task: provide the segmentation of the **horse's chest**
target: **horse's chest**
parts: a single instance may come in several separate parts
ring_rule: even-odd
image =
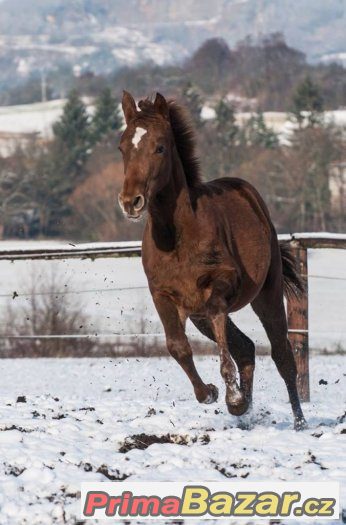
[[[162,293],[171,297],[175,303],[187,310],[196,311],[205,300],[203,292],[197,285],[198,278],[203,272],[202,266],[195,257],[187,255],[181,256],[177,255],[171,256],[161,255],[159,258],[153,258],[148,262],[143,261],[144,267],[148,280],[151,291]]]

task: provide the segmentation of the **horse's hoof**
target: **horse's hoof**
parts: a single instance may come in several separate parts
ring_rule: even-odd
[[[226,401],[227,407],[230,414],[236,416],[240,416],[246,413],[249,408],[250,404],[251,403],[247,400],[245,399],[239,403],[235,404]]]
[[[209,391],[207,397],[203,400],[200,402],[206,404],[210,404],[215,402],[217,401],[219,392],[217,387],[216,386],[212,384],[208,384],[207,386]]]
[[[308,425],[304,417],[303,418],[299,418],[295,419],[294,424],[294,428],[296,431],[300,431],[304,430],[308,428]]]

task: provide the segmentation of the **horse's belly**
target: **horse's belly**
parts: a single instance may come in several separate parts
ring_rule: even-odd
[[[271,257],[271,248],[269,239],[265,237],[258,239],[251,239],[238,245],[238,255],[241,262],[241,281],[240,292],[232,307],[231,312],[237,311],[252,302],[262,288],[268,273]]]

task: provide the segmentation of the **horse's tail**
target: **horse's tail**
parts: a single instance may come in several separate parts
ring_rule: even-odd
[[[284,288],[284,293],[286,298],[294,296],[299,299],[305,291],[305,287],[301,277],[298,270],[295,258],[290,248],[289,243],[280,243],[280,248],[282,263],[283,270]]]

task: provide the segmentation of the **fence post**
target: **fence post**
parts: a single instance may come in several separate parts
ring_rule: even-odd
[[[308,272],[307,249],[302,247],[295,247],[293,250],[302,279],[305,286],[305,291],[302,297],[298,300],[294,297],[289,299],[287,305],[289,336],[297,366],[298,374],[297,381],[298,391],[301,401],[310,401],[309,372],[309,337],[308,314]]]

